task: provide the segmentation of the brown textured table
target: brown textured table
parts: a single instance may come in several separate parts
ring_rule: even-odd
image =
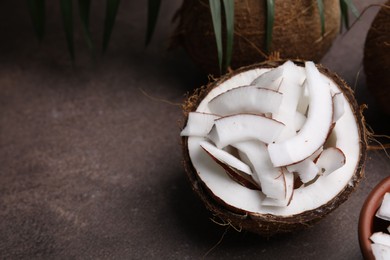
[[[245,232],[240,233],[214,224],[198,199],[192,192],[182,167],[179,134],[180,106],[173,104],[182,102],[185,93],[205,82],[205,78],[181,51],[165,52],[173,26],[169,21],[181,1],[163,1],[162,13],[154,40],[148,50],[143,47],[146,7],[138,1],[122,1],[109,52],[95,64],[90,60],[78,25],[76,36],[76,63],[72,69],[66,49],[57,2],[48,3],[47,34],[41,46],[35,40],[24,1],[1,1],[0,7],[0,258],[34,258],[167,259],[196,259],[206,255],[212,258],[247,259],[360,259],[357,231],[358,214],[365,198],[374,185],[390,174],[390,160],[379,150],[369,152],[364,180],[349,200],[317,225],[304,231],[269,239],[264,239]],[[373,8],[345,35],[339,37],[322,63],[335,71],[353,86],[361,67],[364,38],[377,9]],[[367,103],[370,109],[366,111],[367,120],[377,133],[390,134],[389,117],[380,113],[365,85],[364,72],[357,78],[356,93],[359,103]],[[99,45],[104,2],[93,2],[92,30]],[[148,97],[145,93],[173,102],[170,104]]]

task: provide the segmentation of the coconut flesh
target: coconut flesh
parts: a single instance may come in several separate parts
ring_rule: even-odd
[[[387,229],[388,233],[380,232],[376,232],[371,235],[370,240],[374,243],[370,246],[372,247],[373,254],[375,257],[375,259],[390,259],[390,224]],[[390,221],[390,192],[386,192],[384,196],[381,205],[376,214],[376,217],[387,221]]]
[[[361,177],[361,171],[365,148],[362,138],[363,127],[356,118],[356,107],[351,104],[350,95],[311,62],[297,65],[288,61],[273,68],[254,67],[243,69],[232,76],[222,80],[204,95],[197,106],[190,112],[185,126],[181,133],[184,139],[185,150],[191,165],[186,167],[197,176],[193,180],[200,183],[207,194],[201,196],[210,210],[226,221],[255,232],[269,234],[290,231],[325,215],[346,199]],[[196,113],[215,120],[199,120],[197,126],[203,134],[191,135],[188,129],[196,127],[189,120]],[[229,214],[241,214],[252,219],[255,224],[246,225],[245,217],[235,221]],[[241,177],[250,180],[250,185],[238,181]],[[276,221],[277,231],[269,230]],[[301,223],[294,226],[294,222]],[[221,206],[222,210],[216,209]]]

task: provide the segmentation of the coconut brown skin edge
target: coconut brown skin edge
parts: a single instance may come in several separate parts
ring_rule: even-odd
[[[315,223],[331,212],[348,199],[350,195],[355,189],[362,178],[364,173],[364,164],[366,157],[367,144],[365,123],[362,111],[358,106],[351,89],[345,82],[334,73],[320,65],[316,65],[320,72],[330,77],[342,91],[349,103],[355,116],[359,131],[360,141],[360,153],[357,167],[349,185],[348,185],[334,198],[327,203],[315,209],[290,216],[277,216],[269,214],[262,214],[244,211],[227,204],[217,197],[212,192],[200,179],[190,159],[188,148],[188,137],[182,137],[182,150],[184,158],[184,166],[188,177],[194,191],[200,198],[203,202],[208,210],[217,218],[221,219],[225,223],[231,225],[237,230],[245,230],[265,236],[270,236],[282,233],[290,232],[312,226]],[[187,99],[183,106],[183,111],[185,118],[183,126],[187,121],[188,113],[196,110],[199,104],[210,91],[221,83],[234,76],[245,71],[257,68],[270,68],[282,65],[285,61],[282,60],[278,61],[268,61],[240,68],[197,90],[190,96]],[[300,66],[304,66],[304,61],[296,60],[293,62]]]

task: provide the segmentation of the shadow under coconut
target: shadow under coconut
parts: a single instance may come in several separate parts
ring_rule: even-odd
[[[178,187],[175,191],[171,193],[170,205],[173,211],[181,230],[186,233],[187,237],[195,243],[200,244],[205,247],[204,256],[221,256],[227,254],[231,256],[236,254],[241,254],[247,250],[256,254],[279,247],[281,243],[288,244],[295,239],[296,233],[281,234],[271,237],[263,237],[247,231],[242,230],[240,231],[231,226],[225,225],[216,218],[207,210],[201,201],[193,192],[184,172],[176,175],[175,179],[171,180],[170,185],[174,185]],[[308,231],[302,230],[303,234]]]

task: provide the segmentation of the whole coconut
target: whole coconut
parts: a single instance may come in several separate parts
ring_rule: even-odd
[[[365,44],[364,57],[364,67],[367,79],[367,85],[377,100],[379,104],[386,113],[390,115],[390,78],[389,74],[390,68],[390,1],[388,1],[385,6],[381,8],[374,20],[368,33]]]
[[[340,11],[339,0],[330,0],[324,1],[325,25],[325,34],[321,34],[321,22],[316,0],[298,0],[296,1],[275,1],[274,14],[275,12],[272,42],[269,52],[279,52],[282,58],[298,58],[308,60],[319,61],[330,47],[340,28]],[[219,74],[219,69],[215,39],[209,5],[207,0],[186,0],[178,12],[179,24],[175,34],[175,40],[186,49],[191,58],[207,73]],[[243,66],[266,60],[268,55],[265,45],[266,20],[267,16],[265,0],[244,0],[235,2],[234,39],[233,54],[231,66],[233,69]],[[225,19],[222,17],[223,25]]]

